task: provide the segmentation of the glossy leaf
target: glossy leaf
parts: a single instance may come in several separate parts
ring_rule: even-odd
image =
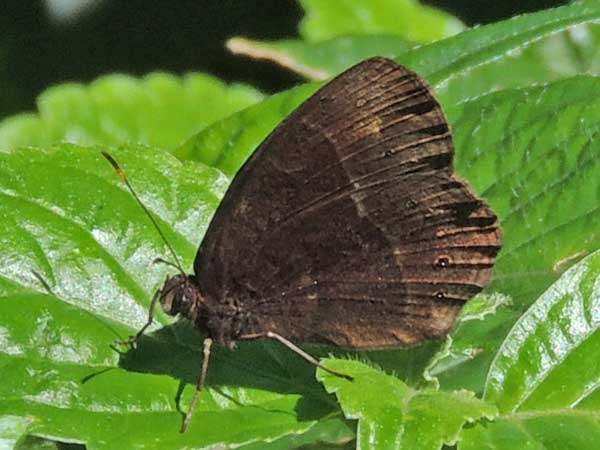
[[[274,343],[246,343],[235,352],[217,348],[212,358],[208,384],[190,429],[184,435],[178,432],[182,417],[190,402],[201,363],[201,339],[186,322],[173,322],[160,312],[156,322],[168,325],[142,339],[137,350],[120,354],[110,345],[136,331],[146,320],[150,296],[162,282],[169,267],[151,264],[155,257],[171,258],[162,241],[98,148],[84,148],[66,144],[46,150],[30,148],[0,153],[0,228],[0,374],[0,417],[15,416],[14,437],[19,438],[25,425],[29,434],[53,437],[66,442],[84,442],[88,449],[173,449],[276,441],[290,434],[304,434],[324,417],[335,418],[335,405],[314,379],[314,369],[289,351]],[[148,148],[131,147],[110,150],[126,172],[145,205],[151,210],[188,271],[199,243],[228,181],[219,171],[196,163],[182,164],[164,152]],[[33,274],[33,270],[49,285],[50,293]]]
[[[599,405],[597,392],[600,361],[595,355],[600,346],[597,342],[600,338],[600,252],[596,252],[569,269],[535,303],[516,323],[502,345],[491,367],[486,384],[485,397],[496,403],[502,412],[510,412],[556,408]]]
[[[351,34],[393,34],[413,42],[430,42],[456,33],[462,30],[463,26],[459,20],[454,17],[435,8],[423,5],[416,0],[340,0],[333,2],[326,0],[299,0],[305,11],[305,16],[300,25],[300,31],[303,37],[310,41],[321,41],[340,36]]]
[[[353,381],[334,376],[319,369],[318,376],[325,386],[328,392],[335,393],[347,418],[358,420],[357,450],[375,449],[379,450],[392,449],[399,450],[403,449],[438,450],[444,443],[451,444],[455,443],[464,424],[478,420],[483,417],[492,418],[496,415],[496,408],[475,398],[472,394],[465,391],[451,393],[432,390],[415,391],[398,379],[357,361],[341,360],[327,360],[326,366],[355,377]]]
[[[403,53],[414,45],[402,38],[391,35],[349,35],[334,38],[320,42],[311,42],[302,40],[260,41],[238,37],[230,39],[227,43],[227,47],[232,53],[247,56],[254,59],[267,60],[293,71],[310,80],[324,80],[337,74],[357,63],[372,56],[383,56],[392,58]]]
[[[600,396],[598,391],[600,370],[600,330],[600,252],[596,252],[566,271],[533,305],[516,323],[504,341],[490,369],[486,385],[485,398],[497,405],[502,415],[499,420],[484,427],[477,426],[466,434],[466,442],[460,449],[495,449],[514,448],[506,445],[509,441],[520,442],[521,448],[544,449],[596,449],[600,442]]]
[[[182,78],[162,73],[154,73],[140,79],[124,75],[110,75],[101,77],[89,85],[69,83],[52,87],[40,95],[37,101],[38,113],[22,114],[0,121],[0,149],[8,149],[26,145],[45,146],[63,141],[85,145],[98,144],[113,145],[127,142],[145,144],[165,148],[173,148],[211,123],[262,99],[263,95],[251,87],[240,85],[227,85],[212,76],[201,74],[190,74]]]

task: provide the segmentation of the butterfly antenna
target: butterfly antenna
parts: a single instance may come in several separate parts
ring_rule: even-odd
[[[117,162],[109,153],[102,151],[102,155],[107,159],[119,176],[122,181],[126,186],[140,206],[144,211],[152,223],[166,245],[174,259],[175,264],[169,264],[175,267],[185,276],[185,272],[175,252],[153,216],[151,213],[143,203],[129,182],[125,173]],[[159,258],[160,262],[164,260]]]

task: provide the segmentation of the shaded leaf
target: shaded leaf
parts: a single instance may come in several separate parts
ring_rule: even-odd
[[[28,436],[24,441],[15,448],[15,450],[86,450],[85,446],[80,444],[59,442],[48,439],[40,438],[32,436]]]
[[[417,0],[339,0],[335,2],[324,0],[299,0],[305,11],[305,16],[300,25],[300,32],[304,38],[310,41],[321,41],[348,34],[393,34],[413,42],[430,42],[456,33],[462,30],[463,26],[458,19],[438,9],[420,4]]]
[[[397,378],[356,361],[330,359],[326,361],[326,366],[355,377],[353,381],[334,376],[322,370],[318,370],[318,377],[324,384],[328,392],[335,393],[347,418],[358,420],[357,439],[357,449],[419,449],[424,450],[441,448],[443,443],[451,444],[455,443],[464,424],[485,417],[492,418],[496,413],[496,408],[476,398],[467,391],[449,393],[429,389],[417,391],[409,387]]]
[[[227,85],[212,76],[201,74],[190,74],[184,77],[178,77],[164,73],[154,73],[140,79],[124,75],[110,75],[102,77],[88,85],[69,83],[50,88],[40,95],[37,101],[39,113],[17,115],[0,122],[0,149],[7,149],[27,145],[45,146],[63,141],[85,145],[98,144],[113,145],[128,142],[145,144],[165,148],[173,148],[211,123],[262,99],[263,95],[251,87],[240,85]]]

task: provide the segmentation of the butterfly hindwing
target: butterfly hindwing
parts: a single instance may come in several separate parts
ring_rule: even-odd
[[[300,106],[263,142],[236,175],[207,232],[195,262],[196,277],[206,296],[217,301],[235,300],[249,317],[240,334],[272,331],[301,342],[320,342],[359,348],[374,348],[408,345],[449,331],[462,304],[486,285],[502,240],[494,212],[453,174],[453,144],[446,118],[427,85],[415,74],[392,61],[374,57],[344,72]]]

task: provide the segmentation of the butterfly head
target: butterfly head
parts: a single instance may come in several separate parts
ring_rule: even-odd
[[[203,300],[198,287],[193,276],[179,274],[168,278],[159,293],[159,301],[164,312],[173,316],[180,314],[193,320]]]

